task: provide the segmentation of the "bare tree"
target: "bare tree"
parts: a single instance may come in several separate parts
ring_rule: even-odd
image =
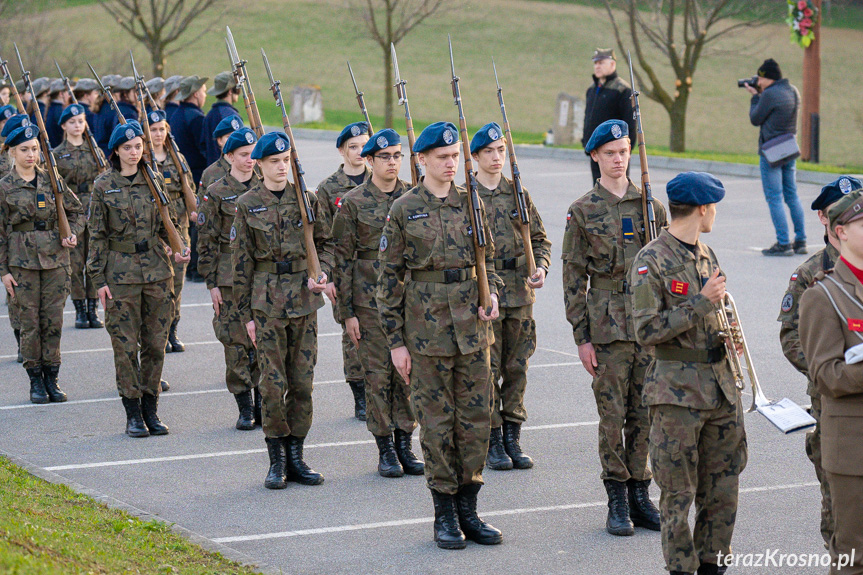
[[[146,47],[150,54],[153,66],[153,76],[159,76],[163,74],[168,56],[179,51],[193,43],[211,30],[218,20],[225,12],[225,0],[100,0],[100,4],[116,21],[124,30]],[[179,41],[193,21],[216,8],[210,23],[194,36],[183,41]]]
[[[348,6],[357,12],[364,23],[369,33],[382,50],[383,62],[385,127],[392,127],[394,99],[392,62],[390,44],[397,45],[405,36],[429,17],[443,10],[452,0],[347,0]]]
[[[687,106],[693,86],[693,77],[700,59],[707,54],[706,47],[720,38],[762,25],[766,22],[770,11],[775,10],[771,3],[740,0],[603,0],[609,18],[613,27],[617,45],[625,55],[627,49],[620,29],[633,48],[634,73],[642,94],[662,105],[670,117],[670,150],[677,152],[685,151]],[[667,59],[675,79],[673,88],[664,86],[647,51],[652,47]],[[615,10],[622,11],[622,17]]]

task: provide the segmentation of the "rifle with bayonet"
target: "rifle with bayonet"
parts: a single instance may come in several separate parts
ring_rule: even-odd
[[[636,123],[637,140],[641,171],[642,207],[645,226],[645,244],[657,238],[656,220],[653,203],[653,199],[649,175],[645,138],[643,131],[638,97],[640,93],[636,90],[630,52],[626,52],[630,71],[632,93],[631,98],[634,119]]]
[[[86,121],[84,127],[84,139],[92,156],[99,168],[99,172],[104,172],[108,167],[103,155],[99,153],[99,149],[94,137]],[[58,63],[54,60],[57,70],[69,94],[72,104],[79,105],[77,98],[74,96],[74,92],[68,77],[64,75]]]
[[[364,98],[364,93],[359,89],[356,81],[349,60],[347,64],[352,81],[355,91],[358,104],[367,124],[370,138],[373,133],[373,129],[365,103]]]
[[[38,137],[42,154],[44,158],[54,197],[58,220],[58,224],[61,240],[72,237],[72,233],[65,209],[63,184],[58,172],[57,165],[49,140],[37,99],[30,77],[30,72],[25,69],[17,45],[13,43],[21,71],[26,91],[30,93],[32,101],[35,105],[35,115],[40,132]]]
[[[178,173],[187,216],[190,220],[196,218],[197,202],[195,193],[190,184],[191,173],[187,164],[181,160],[177,146],[168,128],[166,134],[165,147]],[[150,137],[149,118],[146,112],[146,98],[149,98],[152,108],[157,108],[156,104],[146,85],[143,76],[138,74],[131,50],[130,56],[133,73],[136,83],[136,88],[140,110],[140,121],[145,133],[145,141],[151,153],[153,149]],[[155,157],[152,157],[153,166],[155,166]]]
[[[8,67],[8,61],[0,58],[0,68],[2,71],[3,76],[9,85],[12,96],[14,98],[18,113],[22,114],[26,113],[24,105]]]
[[[250,126],[255,132],[259,139],[264,133],[263,126],[259,112],[246,69],[246,61],[240,59],[233,36],[229,27],[226,27],[226,44],[228,49],[228,53],[237,85],[240,86]]]
[[[408,102],[408,98],[406,88],[407,81],[402,79],[400,75],[395,47],[391,42],[391,54],[393,66],[396,93],[399,100],[399,105],[403,105],[405,110],[405,120],[406,130],[410,152],[411,178],[413,187],[417,185],[421,174],[420,166],[417,155],[414,151],[415,136]]]
[[[186,248],[170,216],[168,199],[158,182],[154,171],[150,164],[145,161],[142,165],[143,172],[149,189],[153,197],[161,219],[168,235],[170,248],[174,254],[183,254]],[[88,66],[97,82],[104,97],[111,107],[121,125],[128,124],[110,90],[105,87],[92,65],[88,61]],[[147,126],[147,135],[150,130]],[[151,150],[149,154],[152,160]]]
[[[533,277],[536,273],[536,266],[532,246],[532,241],[530,233],[530,216],[522,184],[521,177],[517,162],[515,150],[507,115],[501,86],[499,82],[495,63],[493,58],[493,66],[497,90],[497,94],[502,116],[506,145],[509,152],[509,159],[511,170],[513,188],[519,220],[519,230],[522,238],[528,270],[528,276]]]
[[[476,264],[476,271],[479,293],[479,302],[481,307],[485,308],[487,314],[491,314],[492,306],[486,268],[485,253],[486,243],[486,232],[483,222],[483,211],[477,190],[477,184],[473,169],[466,121],[463,109],[459,86],[459,78],[455,72],[451,40],[448,36],[452,75],[451,85],[455,104],[458,108],[460,135],[463,148],[466,186],[474,244]]]
[[[275,80],[266,55],[263,49],[260,49],[275,101],[281,112],[283,121],[283,127],[290,144],[290,161],[294,180],[293,184],[301,214],[304,234],[304,240],[309,276],[319,282],[323,279],[319,260],[314,240],[314,223],[316,218],[310,203],[304,176],[304,172],[298,156],[288,114],[286,110],[280,88],[280,81]]]

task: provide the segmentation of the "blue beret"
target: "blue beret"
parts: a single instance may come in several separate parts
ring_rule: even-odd
[[[413,151],[417,153],[423,152],[429,149],[448,146],[459,142],[459,131],[453,123],[449,122],[436,122],[426,127],[415,141]]]
[[[258,141],[254,131],[250,128],[246,127],[241,127],[240,129],[233,132],[228,138],[223,148],[222,153],[225,154],[232,152],[238,148],[255,144]]]
[[[5,145],[11,148],[30,140],[37,138],[40,133],[38,126],[33,125],[19,127],[10,133],[5,141]]]
[[[361,156],[364,157],[371,155],[387,147],[401,144],[401,139],[399,135],[395,130],[388,128],[381,130],[372,136],[364,146],[361,152]]]
[[[154,124],[163,121],[167,121],[167,116],[165,111],[156,109],[153,109],[148,111],[147,118],[149,124]]]
[[[717,203],[725,197],[725,190],[721,181],[711,174],[704,172],[684,172],[676,176],[667,183],[666,187],[669,203],[700,206],[710,204]]]
[[[222,119],[218,124],[213,133],[213,138],[218,138],[222,136],[230,134],[244,126],[242,119],[237,115],[230,115]]]
[[[29,116],[25,114],[16,114],[9,118],[0,133],[0,137],[7,137],[10,133],[18,128],[23,126],[25,127],[31,124]]]
[[[251,155],[251,159],[261,159],[269,156],[283,153],[290,149],[290,142],[287,135],[284,132],[274,131],[266,134],[261,137],[256,144]]]
[[[58,125],[62,126],[65,122],[72,118],[72,117],[85,114],[85,109],[83,105],[77,104],[71,104],[64,109],[61,114],[58,121]]]
[[[343,145],[345,141],[353,137],[356,137],[369,132],[369,128],[367,122],[357,122],[348,125],[343,129],[337,138],[336,143],[336,147],[339,148]]]
[[[626,122],[619,120],[608,120],[599,125],[592,134],[585,147],[585,153],[589,153],[607,143],[621,138],[629,136],[629,129]]]
[[[842,176],[833,182],[823,187],[820,194],[811,204],[811,210],[817,210],[826,211],[829,206],[852,191],[863,188],[863,184],[858,179],[848,176]]]
[[[17,113],[17,108],[11,105],[5,105],[0,108],[0,121],[4,121],[9,119]]]
[[[119,146],[137,137],[143,137],[143,131],[141,125],[136,121],[132,120],[124,124],[118,124],[112,131],[108,146],[108,149],[113,151]]]
[[[503,131],[497,123],[492,122],[483,126],[473,137],[470,144],[470,150],[472,154],[477,153],[478,151],[503,137]]]

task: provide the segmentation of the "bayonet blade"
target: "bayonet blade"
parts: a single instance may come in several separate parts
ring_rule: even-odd
[[[357,96],[360,96],[364,94],[359,90],[359,89],[356,81],[349,61],[347,61],[347,64],[349,71],[355,90]]]
[[[95,70],[89,62],[87,62],[87,64],[97,82],[99,83],[103,90],[104,90],[104,85],[103,85],[100,77],[96,72]]]
[[[60,78],[64,80],[65,82],[66,78],[61,69],[58,62],[54,58],[54,62],[59,74]]]
[[[496,69],[496,65],[494,59],[495,58],[492,58],[493,62],[493,66],[495,79],[498,91],[501,91],[501,87],[498,79],[498,75]]]
[[[393,43],[391,43],[391,53],[394,75],[394,79],[396,84],[401,83],[398,63],[396,51],[395,47]]]
[[[454,67],[454,60],[451,40],[451,36],[449,33],[448,36],[449,51],[451,63],[452,76],[455,80],[456,76],[456,75]]]
[[[226,26],[226,38],[232,57],[234,65],[239,62],[239,58],[233,36],[229,26]]]
[[[276,86],[276,81],[271,70],[269,62],[265,52],[263,48],[261,48],[261,52],[265,67],[271,86]]]
[[[631,53],[628,49],[627,54],[627,59],[630,73],[631,83],[631,88],[634,93],[638,95],[635,84],[634,80],[634,76],[631,59]]]
[[[13,42],[13,44],[19,64],[20,67],[23,75],[27,75],[28,74],[25,69],[21,57],[19,50],[16,43]]]
[[[135,77],[136,81],[140,80],[143,78],[138,75],[133,55],[132,50],[129,51],[133,74]]]
[[[229,62],[230,61],[232,66],[234,65],[234,61],[231,49],[230,44],[227,38],[225,38],[226,47],[229,58]]]

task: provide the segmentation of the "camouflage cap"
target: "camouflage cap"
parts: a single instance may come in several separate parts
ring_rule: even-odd
[[[102,84],[107,88],[113,88],[115,83],[122,79],[122,76],[115,74],[107,74],[101,78]]]
[[[74,91],[89,92],[93,90],[97,90],[99,88],[98,84],[94,79],[88,78],[80,78],[74,86]]]
[[[41,77],[32,81],[33,90],[38,97],[48,91],[51,83],[50,79],[46,77]]]
[[[184,78],[182,75],[175,75],[168,77],[165,81],[164,90],[165,88],[166,95],[170,95],[171,93],[175,92],[179,89],[179,85],[180,81]]]
[[[151,94],[156,94],[160,92],[165,86],[165,80],[161,77],[154,77],[147,81],[145,84],[147,88]]]
[[[210,95],[217,97],[219,97],[225,94],[230,90],[237,86],[233,73],[229,71],[225,72],[221,72],[216,75],[213,80],[213,86],[206,92]]]
[[[182,79],[179,84],[179,93],[178,95],[180,100],[186,100],[196,92],[201,89],[209,78],[207,77],[200,77],[196,75],[189,76]]]
[[[850,192],[834,203],[828,208],[827,212],[830,228],[832,229],[839,225],[845,225],[863,217],[863,189],[859,188]]]
[[[18,93],[20,94],[24,92],[25,88],[25,84],[23,80],[23,79],[15,82],[15,86]]]
[[[112,86],[112,90],[117,91],[126,91],[134,89],[136,84],[135,78],[131,76],[126,76],[128,77],[123,77],[116,81]]]
[[[58,94],[65,90],[65,83],[62,79],[58,78],[50,81],[49,86],[49,92],[51,95]]]
[[[592,57],[592,61],[596,62],[605,59],[611,59],[617,61],[613,49],[603,49],[597,48],[594,52]]]

